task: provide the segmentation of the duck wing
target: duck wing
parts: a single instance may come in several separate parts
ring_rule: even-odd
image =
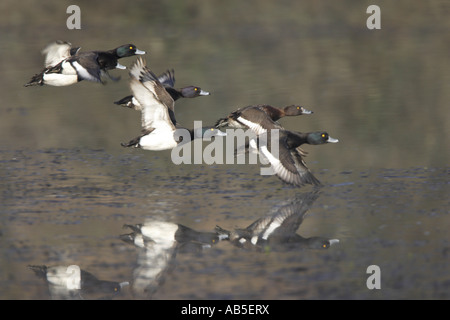
[[[159,76],[157,77],[159,82],[165,87],[171,87],[173,88],[175,84],[175,80],[174,71],[172,68],[172,70],[168,70]]]
[[[292,149],[290,151],[294,165],[297,171],[297,176],[300,183],[297,183],[298,186],[305,184],[311,184],[317,186],[321,185],[320,181],[316,178],[308,168],[305,163],[302,156],[299,151],[298,149]]]
[[[76,71],[80,79],[89,81],[98,82],[102,82],[101,75],[101,71],[99,63],[97,62],[98,54],[92,51],[88,52],[79,53],[70,57],[65,61],[69,62]]]
[[[289,148],[284,138],[283,137],[279,139],[278,156],[275,155],[271,146],[271,139],[268,139],[267,144],[260,146],[260,151],[267,159],[270,163],[273,170],[279,178],[287,183],[297,186],[301,186],[307,184],[320,185],[319,180],[315,178],[311,172],[307,167],[300,153],[297,148]]]
[[[249,106],[235,110],[226,117],[227,118],[218,119],[215,125],[217,127],[228,126],[236,128],[248,128],[258,135],[262,134],[272,129],[283,129],[279,124],[272,120],[270,116],[262,109],[257,106]]]
[[[134,96],[138,101],[142,107],[142,126],[144,130],[150,130],[153,128],[163,128],[173,130],[175,130],[174,119],[174,101],[154,74],[146,65],[144,58],[139,57],[130,70],[131,79],[129,84]]]
[[[72,48],[71,43],[63,41],[57,41],[52,43],[46,46],[41,52],[45,57],[45,67],[48,68],[53,67],[60,63],[61,61],[66,59],[77,53],[80,48]]]

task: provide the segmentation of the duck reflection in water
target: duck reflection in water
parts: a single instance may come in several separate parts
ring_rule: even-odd
[[[133,244],[138,248],[138,265],[134,271],[132,289],[133,293],[139,297],[151,298],[164,281],[167,273],[173,269],[176,254],[182,252],[197,252],[210,247],[220,241],[223,235],[215,232],[199,232],[183,225],[157,220],[147,220],[144,224],[130,225],[124,225],[133,231],[128,234],[124,234],[119,237],[124,241]]]
[[[82,269],[77,265],[61,266],[29,265],[28,268],[34,271],[37,276],[43,279],[47,282],[51,298],[55,300],[70,300],[93,299],[111,299],[121,291],[121,289],[129,284],[128,282],[119,282],[100,280],[92,274]]]
[[[331,239],[324,237],[315,237],[305,238],[296,233],[302,223],[307,212],[319,195],[318,190],[310,193],[305,193],[296,197],[296,199],[278,209],[273,215],[261,218],[257,220],[244,229],[236,229],[232,231],[226,230],[217,225],[215,230],[224,238],[239,247],[264,251],[283,251],[307,248],[308,249],[327,249],[332,245],[338,243],[339,239]]]

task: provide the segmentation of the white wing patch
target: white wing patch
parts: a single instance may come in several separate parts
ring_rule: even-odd
[[[167,128],[164,129],[160,127],[155,129],[149,134],[144,136],[139,140],[139,144],[142,149],[157,151],[170,149],[175,148],[178,144],[174,137],[173,129]]]
[[[256,123],[254,123],[242,117],[238,117],[237,120],[246,126],[256,134],[259,135],[264,133],[267,132],[267,129],[265,129],[260,125]]]
[[[300,178],[298,172],[296,173],[290,171],[282,164],[280,160],[272,155],[268,150],[266,146],[261,146],[260,148],[260,152],[265,156],[270,163],[272,168],[276,175],[280,177],[283,180],[289,183],[299,185],[300,183]]]

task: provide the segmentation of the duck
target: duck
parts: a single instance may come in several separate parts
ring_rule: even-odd
[[[290,105],[283,108],[279,108],[264,104],[260,104],[258,105],[252,105],[242,108],[237,109],[224,118],[217,120],[215,126],[218,128],[226,126],[237,129],[245,129],[249,128],[257,134],[260,134],[264,132],[268,129],[281,128],[276,121],[287,116],[311,115],[313,112],[299,105]]]
[[[80,299],[87,298],[91,299],[100,296],[100,298],[111,297],[120,292],[122,288],[129,285],[129,282],[118,282],[99,279],[91,273],[82,269],[77,265],[71,265],[67,266],[61,265],[54,266],[38,265],[29,265],[28,268],[34,272],[37,277],[45,280],[49,286],[49,290],[53,299]]]
[[[142,224],[131,225],[127,224],[122,227],[126,228],[130,228],[132,232],[127,234],[123,234],[119,236],[121,240],[136,247],[138,255],[137,260],[137,265],[133,272],[133,287],[132,285],[133,294],[140,297],[146,297],[150,298],[154,294],[164,281],[168,271],[172,269],[177,252],[177,242],[175,239],[175,234],[177,229],[177,225],[172,223],[155,219],[151,219]]]
[[[157,151],[173,149],[181,143],[187,143],[193,139],[210,137],[215,136],[223,136],[227,134],[211,126],[207,127],[188,129],[178,126],[175,117],[174,107],[175,105],[174,100],[157,77],[147,66],[145,60],[141,57],[139,57],[130,69],[130,87],[134,97],[142,107],[141,114],[141,118],[142,134],[126,143],[121,144],[125,147],[138,147],[147,150]]]
[[[217,225],[215,229],[223,241],[227,240],[237,247],[246,249],[266,252],[269,251],[281,251],[303,249],[327,249],[331,246],[339,242],[339,240],[320,236],[315,236],[306,238],[296,233],[300,226],[303,222],[307,212],[320,194],[316,191],[300,194],[280,207],[273,213],[256,220],[245,228],[239,228],[229,231]]]
[[[304,144],[315,145],[320,145],[330,143],[336,143],[340,140],[331,137],[326,131],[318,131],[305,133],[283,129],[279,130],[269,130],[266,135],[260,136],[256,139],[249,141],[249,148],[257,149],[269,162],[274,173],[279,178],[284,182],[288,184],[300,187],[306,184],[310,184],[316,186],[322,186],[321,182],[316,178],[307,166],[304,160],[306,153],[299,147]],[[278,150],[272,149],[272,139],[278,142]],[[271,137],[277,132],[278,137]],[[263,137],[265,143],[260,143]]]
[[[223,236],[214,231],[208,232],[197,231],[186,226],[156,218],[151,218],[140,224],[125,224],[123,227],[131,229],[131,233],[123,234],[119,236],[121,240],[136,247],[138,255],[137,260],[137,265],[133,272],[133,294],[141,298],[151,298],[161,285],[169,271],[174,269],[176,254],[183,253],[201,252],[207,250],[219,242]]]
[[[120,235],[120,239],[125,242],[132,244],[140,248],[151,248],[156,245],[160,245],[166,249],[171,248],[174,246],[183,247],[190,243],[197,245],[201,248],[208,248],[220,242],[224,237],[224,236],[215,232],[205,232],[197,231],[184,225],[155,219],[147,220],[144,224],[134,224],[136,225],[126,224],[122,227],[131,229],[131,233]]]
[[[178,89],[174,88],[175,82],[174,69],[168,70],[159,76],[158,77],[159,82],[161,82],[172,98],[175,101],[181,98],[195,98],[201,96],[206,96],[210,95],[210,92],[203,90],[197,86],[189,86]],[[133,95],[129,95],[119,100],[114,102],[114,104],[130,108],[137,110],[141,110],[142,108],[138,101],[134,97]]]
[[[135,55],[142,55],[147,52],[138,49],[134,44],[126,44],[110,50],[104,51],[97,51],[79,52],[80,48],[72,48],[70,42],[58,41],[47,46],[42,52],[45,56],[45,68],[39,73],[33,76],[31,80],[24,87],[40,85],[61,86],[66,86],[74,84],[83,80],[104,83],[103,78],[106,76],[115,81],[119,80],[109,75],[108,70],[115,69],[126,69],[126,67],[118,63],[118,59]]]
[[[225,136],[227,134],[211,126],[202,127],[191,129],[178,127],[172,132],[173,140],[169,133],[169,137],[163,137],[161,132],[153,132],[153,130],[142,130],[142,134],[126,142],[121,143],[121,146],[126,147],[130,147],[141,148],[145,150],[158,151],[165,150],[169,150],[194,140],[195,139],[203,139],[207,140],[216,136]],[[158,137],[155,135],[161,135]],[[163,139],[163,141],[159,140]]]
[[[216,127],[227,126],[239,129],[250,129],[252,133],[256,134],[256,138],[250,138],[243,147],[245,152],[250,151],[261,154],[268,160],[274,173],[285,183],[298,187],[308,184],[316,186],[321,186],[320,181],[314,176],[305,163],[304,158],[308,153],[300,147],[304,144],[318,145],[329,143],[336,143],[340,140],[330,137],[326,131],[311,132],[305,133],[287,130],[277,122],[282,116],[293,115],[311,114],[312,112],[302,107],[293,105],[285,107],[282,113],[279,108],[269,107],[266,105],[257,105],[255,106],[249,106],[232,112],[228,117],[220,119],[216,122]],[[271,146],[272,142],[272,134],[278,133],[277,143],[278,141],[278,152],[275,153]],[[242,146],[237,148],[235,152],[238,154]]]

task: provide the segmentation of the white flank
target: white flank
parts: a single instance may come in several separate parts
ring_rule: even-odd
[[[142,137],[139,142],[140,147],[147,150],[151,150],[156,151],[173,149],[178,145],[174,138],[174,134],[172,129],[167,126],[166,127],[153,130],[151,133]]]
[[[76,70],[78,74],[82,79],[91,81],[98,82],[99,80],[88,72],[87,70],[76,61],[75,60],[72,64],[72,65]]]
[[[49,74],[44,74],[43,78],[46,85],[55,86],[66,86],[74,84],[78,82],[78,76],[76,75],[72,75],[60,74],[53,73]]]

